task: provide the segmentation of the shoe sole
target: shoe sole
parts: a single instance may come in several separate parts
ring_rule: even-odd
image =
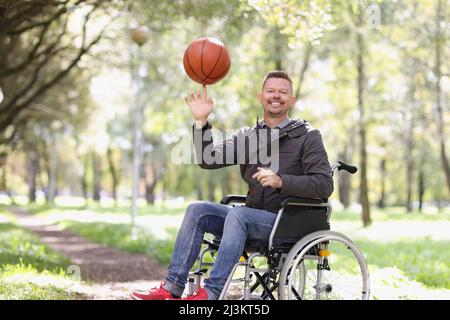
[[[135,300],[144,300],[136,296],[132,293],[131,296],[132,299]]]
[[[181,298],[167,298],[163,299],[147,299],[150,300],[162,300],[160,301],[165,300],[181,300]],[[137,296],[136,297],[133,293],[131,294],[130,295],[133,300],[137,300],[141,301],[145,300],[141,298]]]

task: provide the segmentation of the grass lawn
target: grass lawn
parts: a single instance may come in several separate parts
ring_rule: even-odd
[[[105,244],[109,246],[119,248],[127,251],[146,254],[153,258],[163,265],[168,265],[172,255],[172,251],[175,240],[177,229],[173,228],[166,230],[168,234],[167,238],[163,239],[156,238],[151,232],[140,226],[135,227],[133,233],[130,224],[125,224],[98,222],[87,223],[70,220],[61,222],[65,229],[82,236],[94,242]]]
[[[416,211],[407,214],[404,208],[393,207],[384,209],[372,208],[371,214],[373,223],[368,227],[363,229],[359,212],[346,210],[333,213],[331,221],[332,229],[345,234],[351,238],[365,255],[369,268],[372,290],[372,298],[377,299],[450,299],[450,252],[447,248],[450,244],[450,213],[448,209],[438,212],[432,209],[424,210],[423,214]]]
[[[76,280],[68,275],[65,270],[71,265],[70,261],[66,258],[56,253],[41,243],[37,237],[30,232],[19,227],[13,223],[10,216],[0,207],[0,300],[22,299],[39,300],[57,300],[78,299],[82,297],[69,289],[76,284]]]

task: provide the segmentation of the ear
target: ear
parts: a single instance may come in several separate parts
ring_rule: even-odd
[[[297,100],[295,96],[291,96],[290,98],[290,102],[291,106],[294,106]]]

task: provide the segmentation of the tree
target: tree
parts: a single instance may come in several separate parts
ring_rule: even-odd
[[[449,35],[442,18],[448,10],[448,1],[435,0],[437,1],[412,1],[400,3],[393,16],[397,25],[393,27],[391,31],[386,34],[392,46],[400,52],[402,62],[399,67],[405,78],[401,81],[408,84],[408,88],[403,97],[404,105],[399,111],[403,116],[403,145],[405,145],[406,179],[407,188],[406,203],[407,212],[411,210],[412,194],[414,186],[419,185],[418,199],[421,205],[424,199],[426,184],[426,180],[424,176],[425,166],[430,162],[425,160],[429,151],[425,151],[425,141],[427,135],[434,131],[436,134],[433,140],[438,143],[440,161],[447,183],[447,188],[450,192],[448,183],[449,171],[445,139],[445,111],[442,98],[446,93],[442,89],[442,80],[448,70],[448,65],[442,60],[441,56],[446,54],[446,48],[445,44],[448,40]],[[414,149],[417,153],[418,159],[414,153]],[[414,177],[418,180],[415,184]],[[433,130],[428,130],[432,126]],[[412,174],[417,171],[416,175]]]
[[[287,69],[287,53],[289,48],[295,50],[301,50],[298,54],[302,57],[298,72],[296,69],[292,73],[298,79],[297,86],[294,90],[295,96],[300,97],[302,92],[302,87],[314,47],[320,45],[321,40],[326,32],[332,30],[334,27],[331,22],[331,6],[328,1],[303,1],[279,0],[275,1],[261,0],[249,1],[249,5],[256,10],[271,29],[272,38],[269,42],[272,49],[276,69]]]
[[[96,108],[90,99],[88,80],[90,73],[79,70],[74,71],[55,85],[45,94],[36,99],[20,116],[23,122],[13,139],[16,152],[22,152],[26,155],[28,173],[26,178],[29,188],[29,199],[33,202],[38,186],[37,180],[45,174],[47,185],[41,186],[46,192],[47,199],[52,201],[56,193],[59,175],[65,171],[60,162],[61,156],[68,153],[68,147],[61,142],[68,136],[74,136],[74,140],[77,141],[77,135],[86,126]],[[69,185],[75,189],[78,184],[69,182]],[[73,159],[75,166],[82,159]]]
[[[448,28],[443,30],[443,16],[447,11],[447,7],[445,7],[442,0],[437,0],[436,7],[434,37],[435,46],[434,47],[435,58],[434,65],[435,87],[435,103],[437,123],[437,132],[440,150],[441,164],[446,178],[448,191],[450,196],[450,166],[447,154],[446,153],[446,138],[444,122],[444,114],[442,100],[442,78],[443,74],[442,70],[443,66],[442,56],[445,56],[444,52],[446,41],[449,35],[448,32]]]
[[[356,15],[356,43],[357,53],[356,57],[357,63],[357,77],[358,99],[359,121],[360,151],[360,174],[361,178],[360,183],[360,199],[362,206],[362,217],[364,226],[368,226],[371,222],[370,211],[370,204],[368,194],[367,167],[367,152],[366,148],[367,142],[366,143],[365,104],[365,92],[366,86],[365,63],[364,59],[365,55],[365,45],[364,36],[362,32],[362,29],[364,21],[364,15],[362,7],[359,5]]]
[[[0,5],[3,9],[2,18],[0,22],[0,85],[3,89],[5,98],[0,104],[0,144],[10,141],[12,136],[23,123],[20,116],[36,100],[65,77],[76,67],[81,60],[103,37],[106,27],[93,37],[88,34],[90,27],[90,22],[95,19],[95,14],[99,11],[112,7],[110,2],[102,0],[93,1],[85,0],[70,0],[60,1],[55,0],[51,1],[2,1]],[[81,10],[86,10],[82,19],[80,34],[75,34],[69,31],[69,25],[76,17],[75,13]],[[6,130],[12,126],[13,130]]]

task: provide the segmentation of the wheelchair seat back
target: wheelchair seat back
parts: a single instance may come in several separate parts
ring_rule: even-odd
[[[282,215],[275,230],[272,243],[273,248],[289,250],[292,246],[294,244],[303,237],[313,232],[325,230],[330,230],[329,217],[329,210],[327,206],[308,206],[303,205],[299,206],[288,206],[284,208]]]

